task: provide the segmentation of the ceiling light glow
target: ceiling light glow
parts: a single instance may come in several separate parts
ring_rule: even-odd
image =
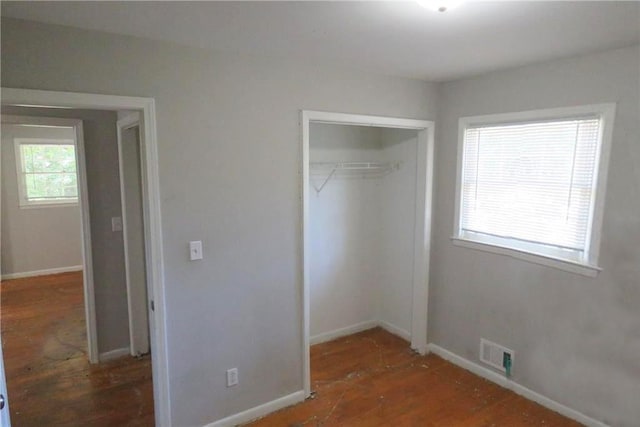
[[[463,0],[416,0],[420,5],[428,9],[440,12],[445,12],[453,9],[457,7],[465,1]]]

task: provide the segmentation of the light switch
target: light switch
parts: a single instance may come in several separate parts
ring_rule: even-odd
[[[189,241],[190,261],[203,259],[202,242],[200,241]]]
[[[112,227],[112,231],[114,232],[123,230],[123,226],[122,219],[121,217],[112,217],[111,219]]]

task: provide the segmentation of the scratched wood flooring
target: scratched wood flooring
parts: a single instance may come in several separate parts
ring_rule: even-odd
[[[314,398],[275,413],[249,424],[253,427],[270,426],[298,427],[303,426],[383,426],[388,427],[407,426],[424,427],[445,426],[483,427],[496,426],[579,426],[579,424],[479,377],[434,355],[420,356],[410,351],[408,343],[379,328],[376,328],[330,342],[311,347],[312,389],[316,393]]]
[[[12,427],[73,426],[154,426],[151,366],[149,355],[138,360],[130,357],[94,365],[88,364],[82,281],[81,271],[47,276],[3,281],[0,285],[0,321]]]

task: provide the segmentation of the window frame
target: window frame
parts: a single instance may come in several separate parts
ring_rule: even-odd
[[[453,234],[451,238],[454,245],[513,257],[518,259],[595,278],[602,269],[598,264],[608,171],[616,106],[614,102],[580,106],[555,108],[524,111],[520,112],[461,117],[458,124],[458,138],[454,225]],[[595,181],[591,204],[590,221],[588,226],[585,253],[581,259],[569,256],[563,257],[559,249],[539,244],[527,244],[514,239],[500,238],[495,239],[473,233],[463,231],[461,227],[462,188],[465,133],[468,128],[476,126],[509,125],[515,124],[581,118],[587,116],[598,116],[601,120],[599,148],[596,159]]]
[[[62,207],[79,206],[79,186],[77,145],[75,139],[45,138],[21,138],[14,138],[14,144],[19,206],[22,209],[53,207]],[[26,186],[26,176],[21,149],[21,145],[37,145],[35,144],[52,145],[72,145],[74,148],[74,155],[76,166],[76,180],[78,188],[78,196],[71,198],[64,198],[53,200],[45,200],[29,201]]]

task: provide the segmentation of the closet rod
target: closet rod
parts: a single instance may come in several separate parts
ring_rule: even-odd
[[[358,174],[363,174],[363,176],[380,177],[400,168],[401,162],[389,162],[385,163],[375,162],[310,162],[311,173],[316,175],[320,174],[322,175],[327,174],[319,188],[312,183],[318,195],[335,174],[339,172]]]
[[[401,162],[390,162],[386,163],[374,162],[312,162],[310,164],[311,168],[319,169],[326,168],[326,169],[352,171],[367,171],[371,170],[375,171],[382,170],[387,171],[397,169]]]

